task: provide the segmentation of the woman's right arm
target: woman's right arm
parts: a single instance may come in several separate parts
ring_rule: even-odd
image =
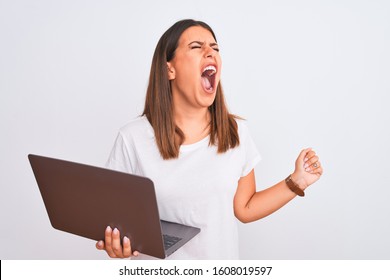
[[[123,246],[121,245],[120,234],[119,230],[117,229],[112,230],[110,226],[108,226],[105,231],[105,241],[101,240],[96,243],[96,248],[100,250],[105,250],[111,258],[128,258],[133,256],[136,257],[139,255],[139,252],[137,251],[132,252],[130,239],[126,235],[123,239]]]

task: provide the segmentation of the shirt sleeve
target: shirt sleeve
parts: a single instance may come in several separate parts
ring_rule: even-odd
[[[134,163],[135,165],[135,159],[134,161],[135,154],[131,152],[133,150],[128,148],[130,144],[129,141],[124,139],[124,137],[121,132],[119,132],[106,164],[106,168],[128,173],[134,173],[135,168]]]
[[[242,150],[243,148],[243,152],[245,156],[245,160],[243,166],[241,174],[241,177],[244,177],[249,174],[252,169],[261,161],[261,156],[250,134],[249,130],[245,121],[240,121],[239,125],[242,127],[239,127],[240,131],[240,145]]]

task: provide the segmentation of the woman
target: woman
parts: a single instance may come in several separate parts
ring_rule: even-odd
[[[317,156],[311,149],[304,149],[299,155],[295,163],[295,170],[288,178],[265,190],[256,192],[254,167],[260,160],[260,156],[246,126],[245,121],[229,113],[225,104],[220,78],[221,68],[221,60],[215,35],[211,28],[203,22],[191,20],[184,20],[176,23],[163,34],[158,43],[153,57],[144,111],[142,116],[132,121],[120,130],[108,162],[109,168],[149,177],[154,180],[161,219],[193,226],[201,228],[201,232],[170,257],[172,258],[195,259],[238,259],[238,247],[237,219],[245,223],[258,220],[272,213],[294,198],[297,194],[302,195],[306,188],[319,179],[323,171]],[[108,227],[105,233],[105,240],[97,243],[96,248],[105,250],[110,257],[123,257],[137,256],[139,252],[133,252],[128,238],[124,237],[122,244],[119,235],[119,231]]]

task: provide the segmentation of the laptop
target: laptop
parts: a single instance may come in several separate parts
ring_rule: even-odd
[[[125,235],[131,240],[132,250],[158,258],[163,259],[170,255],[177,250],[200,232],[199,228],[184,225],[160,220],[153,181],[147,178],[126,173],[63,160],[30,154],[28,157],[39,188],[52,226],[56,229],[98,241],[104,239],[104,233],[107,226],[119,229],[122,241]]]

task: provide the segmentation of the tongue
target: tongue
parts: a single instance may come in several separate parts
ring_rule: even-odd
[[[209,90],[213,89],[212,88],[211,84],[208,78],[204,76],[202,76],[202,84],[205,89],[209,91]]]

